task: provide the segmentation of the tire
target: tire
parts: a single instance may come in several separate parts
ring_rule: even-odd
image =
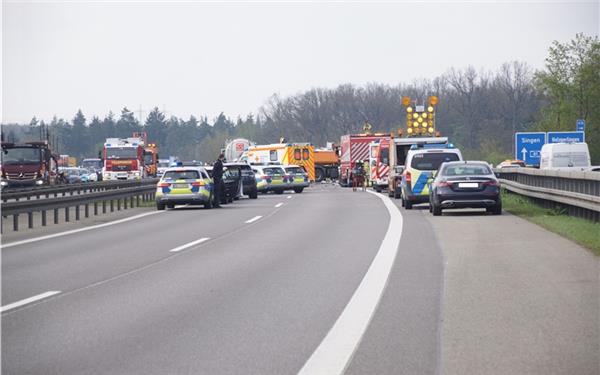
[[[398,191],[394,189],[393,194],[393,198],[396,199],[400,199],[401,197],[400,193],[398,193]]]
[[[411,202],[407,200],[403,199],[403,205],[405,209],[410,210],[411,210],[413,205],[412,202]]]
[[[275,190],[274,193],[277,194],[283,194],[284,191],[282,190]]]
[[[211,194],[207,202],[204,203],[204,208],[207,209],[212,209],[213,207],[213,202],[212,204],[213,198],[213,197]]]
[[[250,192],[249,197],[251,199],[257,199],[258,195],[257,190],[254,190]]]
[[[167,204],[167,206],[166,204],[167,208],[172,209],[175,207],[175,204]]]
[[[326,176],[325,174],[325,170],[321,167],[315,167],[315,180],[316,182],[320,182],[324,180]]]
[[[377,193],[381,193],[382,191],[382,189],[378,186],[373,186],[373,188]]]
[[[485,210],[489,213],[491,213],[494,215],[501,215],[502,213],[502,204],[500,203],[495,206],[488,208]]]
[[[304,188],[294,188],[294,192],[297,193],[302,193],[303,189]]]
[[[431,208],[431,209],[433,216],[440,216],[442,214],[442,210],[441,207],[434,204],[433,204]]]
[[[158,202],[156,202],[156,206],[157,210],[161,211],[164,210],[165,210],[165,206],[164,203]]]

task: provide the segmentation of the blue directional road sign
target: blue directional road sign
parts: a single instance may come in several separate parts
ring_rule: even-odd
[[[524,161],[526,165],[540,166],[540,152],[542,147],[546,142],[546,133],[542,132],[519,132],[515,134],[515,159],[519,159]]]
[[[585,130],[585,120],[583,119],[578,119],[576,122],[576,131],[579,131],[584,132]]]
[[[577,131],[573,132],[548,132],[547,137],[547,143],[578,142],[585,142],[585,133],[582,131]]]

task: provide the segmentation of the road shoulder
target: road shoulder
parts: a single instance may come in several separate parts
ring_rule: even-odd
[[[441,217],[427,216],[437,234],[446,261],[445,290],[443,305],[442,348],[442,374],[598,374],[600,370],[598,355],[600,351],[599,328],[599,276],[600,264],[595,256],[580,246],[527,221],[512,215],[493,216],[469,212],[450,212]]]

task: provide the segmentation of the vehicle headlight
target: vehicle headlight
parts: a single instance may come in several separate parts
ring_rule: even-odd
[[[8,182],[3,180],[1,181],[0,182],[0,186],[7,186],[8,184]]]
[[[41,185],[45,182],[43,180],[36,180],[36,185]]]

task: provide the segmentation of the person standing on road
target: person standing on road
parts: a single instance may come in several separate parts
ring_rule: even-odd
[[[220,154],[218,158],[213,165],[213,172],[214,192],[213,199],[214,203],[213,206],[217,208],[220,207],[221,197],[223,189],[223,183],[222,179],[223,173],[223,166],[224,154]]]

